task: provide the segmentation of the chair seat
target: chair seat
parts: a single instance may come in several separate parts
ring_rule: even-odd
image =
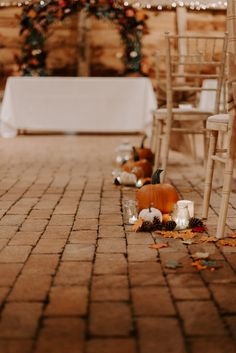
[[[229,121],[229,114],[215,114],[217,115],[213,115],[208,118],[209,123],[210,122],[223,123],[228,123]]]
[[[227,132],[228,131],[229,115],[230,114],[218,114],[208,117],[207,122],[207,126],[206,126],[208,130],[212,130],[219,131]]]
[[[172,110],[174,117],[175,120],[199,120],[199,115],[200,115],[205,119],[206,119],[214,112],[210,111],[203,110],[196,108],[187,109],[181,108],[173,108]],[[167,115],[167,109],[165,108],[155,109],[154,114],[155,118],[159,120],[163,120],[166,119]]]

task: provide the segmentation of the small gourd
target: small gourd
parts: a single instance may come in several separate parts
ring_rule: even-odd
[[[152,163],[153,163],[154,159],[154,155],[150,148],[144,147],[144,143],[147,137],[147,135],[145,134],[142,139],[141,144],[139,148],[137,148],[137,152],[139,156],[140,159],[145,159]]]
[[[160,222],[162,222],[162,213],[157,209],[153,207],[149,207],[149,208],[141,210],[141,212],[139,214],[139,218],[142,218],[144,221],[153,222],[154,218],[159,218]]]
[[[141,168],[143,172],[142,175],[143,178],[150,177],[152,174],[152,164],[146,159],[140,159],[136,149],[137,148],[133,147],[133,160],[130,160],[125,163],[122,167],[123,170],[127,172],[134,172],[132,171],[136,169],[134,168]],[[138,178],[142,176],[140,175],[138,175]]]
[[[119,177],[119,181],[121,185],[131,186],[135,186],[137,181],[137,178],[135,174],[126,172],[125,171],[121,173]]]

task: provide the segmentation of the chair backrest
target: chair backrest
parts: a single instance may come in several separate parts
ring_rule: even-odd
[[[202,91],[200,94],[199,100],[199,104],[198,108],[201,110],[210,111],[214,111],[215,105],[216,96],[216,92],[215,90],[209,91],[205,90],[205,88],[209,88],[216,89],[217,87],[217,80],[215,79],[204,79],[202,83],[203,90]]]
[[[155,70],[156,74],[155,81],[155,88],[158,108],[163,107],[161,106],[166,105],[166,55],[164,54],[160,51],[159,50],[156,54],[156,66]]]
[[[230,118],[229,123],[229,132],[230,136],[228,137],[229,139],[229,151],[232,159],[236,160],[236,82],[232,82],[231,84],[231,88],[232,99],[228,104],[228,109]],[[231,100],[231,97],[229,97],[230,98]]]
[[[197,107],[201,109],[210,108],[210,112],[214,114],[218,113],[220,108],[220,98],[224,80],[225,72],[226,55],[227,45],[227,34],[220,36],[193,36],[183,35],[185,36],[172,35],[165,33],[166,45],[166,84],[167,106],[170,110],[174,105],[174,95],[178,97],[177,101],[180,102],[183,100],[192,102],[193,106]],[[206,102],[209,98],[213,102],[206,104]]]

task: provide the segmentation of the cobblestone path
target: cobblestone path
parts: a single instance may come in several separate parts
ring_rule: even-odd
[[[122,215],[122,199],[135,198],[134,189],[117,187],[112,184],[111,174],[116,147],[122,137],[102,136],[26,136],[15,139],[0,141],[0,310],[0,353],[235,353],[236,325],[236,248],[219,246],[213,243],[185,245],[178,239],[168,239],[170,246],[157,251],[148,247],[158,239],[152,233],[132,233],[129,226],[124,226]],[[201,213],[202,202],[203,170],[198,166],[185,166],[180,160],[171,166],[169,175],[172,183],[177,187],[181,197],[194,200],[197,216]],[[191,265],[191,254],[197,251],[207,251],[215,258],[223,261],[220,270],[198,272]],[[208,224],[209,233],[214,235],[219,207],[219,192],[214,191]],[[227,233],[236,228],[236,194],[232,194],[230,203]],[[176,270],[166,269],[165,264],[172,259],[180,260],[183,266]],[[131,141],[137,142],[138,137],[130,137]]]

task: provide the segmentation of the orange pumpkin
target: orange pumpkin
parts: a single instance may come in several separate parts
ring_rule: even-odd
[[[142,187],[137,191],[136,196],[139,211],[140,211],[151,206],[158,209],[163,213],[169,213],[173,211],[174,206],[179,199],[178,194],[175,188],[171,185],[166,183],[160,184],[160,174],[163,170],[157,170],[153,175],[152,180],[152,184],[146,185]]]
[[[148,160],[144,159],[140,159],[137,153],[136,148],[133,147],[133,160],[130,160],[123,164],[122,169],[127,172],[131,173],[135,173],[138,178],[145,177],[143,178],[149,177],[152,175],[152,171],[153,169],[151,164]],[[142,173],[140,172],[141,170],[142,172]]]
[[[144,135],[139,148],[137,148],[137,152],[139,156],[140,159],[146,159],[152,163],[153,163],[154,159],[154,155],[150,148],[148,148],[144,147],[144,143],[147,137],[147,135]]]

